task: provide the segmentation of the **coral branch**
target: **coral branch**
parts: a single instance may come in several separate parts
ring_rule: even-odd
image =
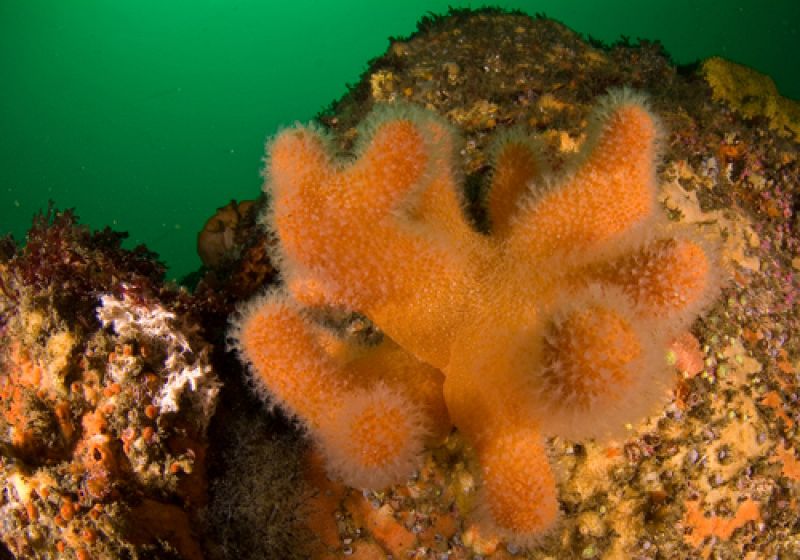
[[[530,262],[536,262],[549,256],[562,256],[565,252],[590,251],[653,219],[656,200],[655,153],[659,125],[639,96],[623,91],[609,97],[601,103],[596,111],[582,150],[568,165],[569,173],[541,195],[521,201],[523,207],[517,215],[509,241],[509,253]]]
[[[351,485],[376,488],[403,481],[413,472],[424,444],[433,431],[449,425],[441,396],[441,373],[415,360],[389,342],[360,352],[352,348],[344,349],[302,314],[295,304],[280,293],[274,292],[261,298],[240,321],[236,338],[242,356],[253,365],[255,386],[268,394],[272,401],[297,417],[322,447],[331,470]]]

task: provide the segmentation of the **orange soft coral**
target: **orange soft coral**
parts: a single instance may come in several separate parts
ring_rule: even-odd
[[[475,232],[464,218],[454,163],[456,139],[449,126],[433,115],[412,107],[382,107],[373,112],[359,132],[363,143],[352,162],[336,161],[324,135],[306,127],[279,134],[268,150],[267,187],[273,196],[273,209],[267,220],[280,237],[282,265],[290,296],[268,296],[251,304],[236,332],[239,348],[260,381],[281,405],[298,415],[328,450],[329,464],[351,484],[388,482],[407,472],[418,447],[420,425],[446,427],[450,419],[474,447],[482,468],[481,512],[495,532],[523,544],[533,541],[556,523],[558,508],[554,479],[544,451],[544,435],[557,434],[575,438],[607,435],[644,416],[663,400],[672,375],[663,358],[669,341],[698,315],[719,288],[714,251],[692,230],[673,227],[660,217],[656,201],[658,121],[639,97],[624,90],[605,97],[596,110],[583,147],[561,176],[550,177],[534,143],[512,135],[497,145],[487,207],[492,230],[488,236]],[[385,355],[356,377],[351,363],[333,360],[311,336],[314,327],[300,323],[301,306],[359,311],[380,327],[396,358],[415,365],[402,374],[392,373]],[[356,394],[359,404],[339,405]],[[435,367],[444,374],[443,387],[437,379]]]
[[[268,392],[277,404],[300,419],[321,447],[331,470],[353,485],[365,487],[381,487],[408,477],[414,470],[426,439],[443,425],[449,426],[441,395],[442,376],[438,371],[418,361],[389,341],[373,346],[330,342],[331,334],[312,322],[295,303],[278,291],[262,297],[241,320],[236,338],[241,352],[253,365],[258,387]]]

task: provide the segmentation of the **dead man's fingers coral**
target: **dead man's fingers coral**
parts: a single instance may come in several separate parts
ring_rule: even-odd
[[[621,288],[634,304],[638,315],[663,321],[661,327],[676,332],[686,327],[717,294],[724,274],[716,249],[687,228],[669,227],[666,232],[669,236],[657,237],[652,241],[612,259],[588,266],[575,275],[583,281],[589,280],[607,283]]]
[[[399,389],[382,383],[369,388],[359,388],[342,395],[336,414],[331,423],[320,426],[314,435],[326,460],[329,471],[338,476],[348,485],[360,488],[381,489],[391,485],[405,482],[420,465],[421,456],[431,424],[420,405]]]
[[[487,534],[501,536],[508,541],[523,545],[533,544],[556,525],[559,514],[555,477],[549,462],[540,423],[531,413],[518,382],[514,383],[503,360],[515,360],[498,347],[496,354],[499,377],[494,375],[493,360],[480,352],[481,346],[474,346],[480,365],[472,370],[456,365],[445,380],[444,393],[454,423],[475,452],[479,464],[480,488],[474,515]],[[467,353],[459,352],[455,358],[457,362],[470,362],[472,357]],[[487,347],[503,341],[500,337],[487,336]]]
[[[540,335],[509,349],[527,375],[519,387],[532,417],[547,427],[547,433],[574,439],[622,434],[626,423],[636,422],[666,402],[668,394],[667,388],[674,375],[667,365],[665,351],[667,340],[650,319],[644,319],[637,315],[634,307],[619,289],[594,285],[559,303],[543,323]]]
[[[509,234],[512,221],[518,210],[520,201],[524,200],[530,188],[541,187],[542,178],[548,167],[541,156],[542,145],[528,136],[520,129],[515,129],[499,136],[492,147],[491,156],[492,176],[485,197],[485,204],[492,236],[497,241],[503,240]]]
[[[533,545],[555,526],[559,517],[559,508],[554,474],[549,463],[543,436],[534,425],[521,426],[503,426],[492,423],[479,437],[476,447],[480,468],[480,501],[475,513],[478,522],[488,529],[487,533],[499,536],[510,542],[524,546]]]
[[[312,286],[315,300],[365,313],[411,353],[441,368],[447,361],[450,334],[462,319],[463,298],[470,280],[470,253],[483,249],[485,244],[466,222],[453,172],[453,138],[448,125],[420,109],[407,106],[374,112],[359,129],[360,143],[354,161],[337,161],[323,135],[306,128],[284,132],[270,144],[266,188],[274,199],[274,209],[268,221],[280,238],[284,274],[292,290]],[[295,294],[302,301],[310,298],[306,291]]]
[[[329,293],[330,303],[350,306],[355,309],[374,307],[392,296],[411,296],[408,274],[426,272],[415,264],[424,258],[441,269],[451,263],[444,247],[438,247],[428,239],[401,227],[402,214],[408,207],[409,201],[434,179],[441,180],[442,169],[428,128],[410,118],[420,111],[412,111],[407,119],[382,120],[378,114],[360,132],[365,137],[354,162],[337,161],[331,154],[329,143],[321,134],[309,129],[290,130],[280,135],[271,143],[267,173],[269,190],[275,201],[271,224],[279,235],[288,276],[311,276]]]
[[[644,225],[655,216],[656,200],[655,158],[660,125],[641,97],[624,90],[610,95],[596,108],[582,150],[567,163],[568,169],[562,178],[554,178],[549,186],[531,184],[527,193],[518,202],[519,207],[513,217],[507,249],[512,258],[522,259],[532,263],[573,252],[594,250],[602,243],[611,241]]]
[[[453,131],[439,117],[406,106],[377,108],[356,131],[360,143],[351,162],[335,159],[331,141],[311,127],[284,132],[270,145],[265,186],[274,204],[265,221],[279,236],[284,280],[295,301],[267,298],[253,304],[234,337],[262,383],[279,403],[302,419],[325,452],[330,466],[353,484],[379,486],[409,471],[424,442],[447,432],[451,421],[478,453],[482,483],[480,510],[498,533],[526,545],[554,526],[558,510],[555,482],[547,460],[543,437],[556,434],[578,439],[618,432],[623,424],[637,422],[666,399],[673,373],[666,363],[667,344],[717,295],[721,284],[716,248],[704,241],[696,230],[671,226],[658,210],[656,169],[661,131],[658,119],[641,96],[625,90],[610,93],[596,106],[581,151],[564,163],[563,173],[552,174],[537,142],[515,132],[497,144],[492,160],[494,169],[485,202],[490,225],[488,236],[474,232],[464,214]],[[386,339],[378,348],[342,351],[306,322],[298,305],[359,311],[379,329]]]
[[[250,304],[235,330],[238,348],[243,359],[250,364],[255,384],[266,397],[299,420],[321,447],[332,473],[353,486],[376,488],[403,481],[414,472],[433,422],[429,414],[436,413],[440,423],[443,406],[436,404],[438,372],[421,363],[406,366],[407,378],[398,377],[382,381],[377,374],[396,367],[397,360],[388,368],[382,368],[385,353],[372,358],[368,354],[345,359],[331,352],[320,329],[304,316],[296,304],[279,292],[273,292]],[[416,386],[408,383],[409,378],[427,389],[421,394]]]
[[[347,388],[347,380],[342,378],[318,342],[306,319],[301,316],[298,306],[279,292],[272,292],[249,304],[238,323],[234,327],[235,343],[242,359],[250,365],[255,387],[264,397],[301,419],[312,430],[332,416],[332,399],[344,393]]]

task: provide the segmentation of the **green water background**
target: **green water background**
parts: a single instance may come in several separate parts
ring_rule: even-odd
[[[365,1],[179,0],[0,0],[0,234],[10,232],[22,240],[34,213],[52,199],[59,208],[75,207],[82,220],[95,228],[107,225],[130,232],[129,246],[144,242],[168,263],[171,277],[178,278],[201,265],[195,251],[195,236],[209,215],[232,199],[256,198],[261,188],[260,171],[264,140],[281,127],[308,120],[357,81],[368,60],[385,52],[388,37],[413,33],[417,20],[427,12],[444,13],[449,6],[477,8],[484,3],[443,0],[392,2]],[[611,43],[622,37],[660,39],[677,63],[687,63],[717,54],[771,74],[783,94],[800,100],[800,0],[672,0],[668,1],[576,0],[501,1],[492,5],[551,16],[580,32]]]

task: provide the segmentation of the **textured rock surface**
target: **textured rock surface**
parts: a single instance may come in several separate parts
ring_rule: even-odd
[[[204,558],[193,527],[206,500],[206,429],[215,409],[219,384],[209,361],[209,348],[190,312],[190,298],[185,292],[162,286],[162,269],[145,250],[121,250],[119,236],[108,231],[92,233],[76,223],[72,213],[49,212],[36,220],[24,247],[13,250],[0,264],[0,305],[2,309],[0,355],[0,521],[2,541],[18,558]]]

